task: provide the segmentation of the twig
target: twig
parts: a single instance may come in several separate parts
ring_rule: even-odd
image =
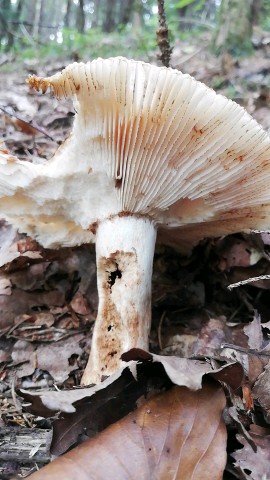
[[[28,315],[27,317],[23,318],[20,320],[15,324],[9,328],[6,334],[7,339],[8,338],[12,337],[11,333],[15,330],[21,325],[28,320],[29,320],[29,319]]]
[[[42,134],[51,140],[51,141],[56,142],[56,140],[47,133],[43,128],[32,124],[24,120],[13,113],[11,113],[7,110],[1,106],[0,105],[0,110],[10,117],[13,117],[20,122],[22,126],[24,126],[27,130],[27,128],[32,130],[33,129],[32,133],[33,135],[37,132],[41,133]]]
[[[22,407],[17,397],[15,389],[15,382],[16,378],[15,375],[12,379],[11,384],[11,393],[14,404],[17,412],[21,412],[22,411]]]
[[[224,343],[219,347],[222,349],[228,348],[233,350],[238,351],[245,354],[249,354],[253,355],[260,356],[270,357],[270,352],[266,352],[260,351],[253,349],[249,349],[232,344]]]
[[[228,285],[227,289],[231,290],[234,288],[254,282],[261,280],[270,280],[270,275],[260,275],[262,276],[253,277]]]
[[[168,26],[166,21],[166,17],[164,5],[164,0],[158,0],[158,12],[159,28],[156,33],[157,37],[157,42],[161,53],[158,57],[161,61],[164,66],[169,67],[170,65],[170,61],[172,50],[172,48],[170,47]]]
[[[163,322],[167,312],[165,311],[164,311],[160,319],[158,327],[158,332],[157,330],[158,336],[158,341],[160,350],[163,350],[162,339],[162,328]]]

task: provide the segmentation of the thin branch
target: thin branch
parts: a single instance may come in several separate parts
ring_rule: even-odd
[[[156,33],[157,37],[157,42],[161,53],[158,57],[161,61],[164,66],[169,67],[170,65],[170,61],[172,50],[170,46],[169,37],[169,32],[166,17],[164,5],[164,0],[158,0],[158,12],[159,28]]]
[[[260,356],[270,357],[270,352],[265,352],[260,350],[250,349],[238,346],[233,344],[224,343],[222,344],[221,345],[221,349],[225,349],[226,348],[234,350],[248,355],[249,354],[253,355]]]

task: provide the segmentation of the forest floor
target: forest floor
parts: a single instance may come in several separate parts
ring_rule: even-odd
[[[228,285],[257,276],[270,274],[270,234],[244,235],[240,233],[219,239],[203,241],[187,259],[172,249],[159,246],[155,254],[153,280],[153,317],[149,351],[165,355],[223,360],[226,356],[239,362],[245,370],[245,383],[230,396],[226,420],[228,435],[228,461],[224,479],[260,479],[260,459],[264,457],[265,467],[270,477],[270,428],[269,424],[270,352],[270,280],[262,279],[229,291]],[[2,222],[0,232],[1,245],[0,256],[6,255],[7,263],[0,271],[0,471],[0,478],[22,478],[49,462],[54,412],[43,416],[43,408],[34,401],[35,407],[30,412],[26,405],[34,391],[71,389],[78,386],[89,353],[92,329],[98,305],[96,281],[94,248],[85,246],[54,251],[41,248],[37,243]],[[49,75],[64,68],[68,61],[41,62],[37,60],[21,61],[11,57],[0,59],[0,138],[11,152],[22,159],[37,162],[50,157],[71,129],[74,112],[71,104],[29,91],[24,79],[30,74]],[[209,53],[205,45],[177,42],[171,64],[243,105],[266,130],[270,129],[270,46],[265,42],[260,43],[250,58],[235,60],[229,54],[218,59]],[[56,429],[54,433],[54,454],[62,452],[87,436],[82,424],[75,439],[65,436]],[[236,460],[230,454],[238,450],[238,466],[233,466]],[[8,257],[17,251],[17,258],[9,262]],[[246,462],[245,470],[238,467],[244,458]]]

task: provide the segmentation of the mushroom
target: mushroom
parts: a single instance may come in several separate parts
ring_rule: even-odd
[[[240,231],[267,230],[270,224],[270,139],[256,121],[242,108],[189,76],[173,69],[118,57],[68,65],[63,71],[48,78],[29,77],[29,85],[44,93],[49,87],[58,98],[69,95],[73,98],[76,114],[71,135],[48,162],[41,165],[22,161],[4,151],[0,155],[0,215],[47,247],[73,246],[95,241],[99,302],[98,313],[94,328],[90,357],[82,379],[83,384],[100,382],[103,375],[110,375],[121,366],[121,354],[134,346],[147,349],[151,318],[151,280],[153,259],[157,230],[160,241],[187,250],[204,237],[217,236]]]

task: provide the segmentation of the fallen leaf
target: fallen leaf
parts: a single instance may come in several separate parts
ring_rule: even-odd
[[[171,383],[165,374],[161,364],[139,365],[136,380],[128,367],[107,378],[103,383],[90,388],[82,388],[52,392],[31,393],[20,389],[20,393],[27,402],[31,402],[31,406],[25,407],[29,412],[46,417],[60,408],[62,411],[53,422],[53,438],[51,450],[54,455],[59,455],[63,453],[71,446],[78,441],[81,434],[91,437],[136,408],[136,402],[142,395],[146,396],[149,391],[171,387]]]
[[[204,360],[188,359],[170,356],[162,356],[153,354],[138,348],[134,348],[122,355],[122,359],[127,362],[127,366],[136,380],[141,375],[156,377],[164,376],[164,371],[171,382],[179,386],[186,386],[192,390],[201,389],[204,375],[210,375],[217,380],[227,383],[231,388],[236,389],[241,385],[243,377],[243,368],[239,363],[233,362],[225,363],[212,361],[213,364]],[[125,366],[106,379],[100,384],[83,388],[60,391],[54,391],[32,392],[31,393],[20,390],[25,399],[33,403],[32,412],[41,415],[40,408],[47,411],[47,416],[51,414],[51,411],[59,411],[68,413],[72,413],[76,411],[76,403],[87,398],[89,399],[100,390],[104,390],[114,382],[118,380],[125,368]]]
[[[259,350],[262,348],[263,340],[262,328],[260,316],[257,314],[255,314],[253,321],[244,327],[244,333],[247,335],[248,339],[248,343],[250,348]]]
[[[222,418],[222,414],[225,404],[225,397],[221,388],[212,384],[206,385],[199,391],[193,392],[184,387],[175,387],[164,393],[153,397],[137,410],[109,427],[96,437],[88,440],[82,444],[29,477],[35,480],[57,480],[62,477],[66,480],[78,479],[83,480],[111,478],[119,480],[147,480],[151,479],[166,480],[210,480],[221,480],[226,462],[226,429]]]
[[[265,415],[267,419],[268,422],[270,422],[270,364],[268,364],[265,368],[263,372],[257,379],[257,380],[254,385],[252,392],[253,394],[253,398],[258,401],[260,405],[265,411]]]
[[[228,235],[217,242],[216,251],[219,258],[218,265],[219,269],[222,271],[226,270],[227,271],[234,267],[247,267],[256,264],[263,256],[263,250],[255,247],[252,240],[252,236],[249,236],[245,239],[241,238],[237,235]]]
[[[196,343],[194,343],[192,351],[193,355],[218,356],[222,353],[221,346],[224,342],[230,342],[232,334],[229,328],[226,323],[226,319],[223,315],[222,317],[209,319],[207,323],[203,325],[198,334]]]
[[[84,339],[84,335],[78,334],[64,340],[39,346],[35,349],[32,344],[23,340],[20,340],[16,342],[13,348],[12,355],[13,362],[19,365],[17,369],[17,374],[19,378],[31,375],[37,367],[41,370],[48,371],[56,383],[62,383],[67,379],[71,371],[75,370],[77,367],[76,362],[70,362],[69,360],[72,355],[80,356],[83,351],[80,345],[80,341]]]
[[[15,344],[12,351],[12,359],[16,367],[17,364],[19,365],[16,368],[16,373],[19,378],[33,374],[35,368],[34,364],[35,362],[34,353],[34,349],[33,345],[26,341],[22,340],[18,340]]]
[[[73,298],[70,304],[70,305],[74,312],[78,314],[85,315],[89,314],[90,312],[89,306],[86,298],[82,295],[77,293]]]
[[[265,342],[263,337],[262,328],[268,328],[266,324],[261,324],[261,320],[259,315],[256,312],[253,321],[244,326],[243,331],[247,339],[247,344],[248,346],[224,344],[223,349],[223,354],[231,359],[234,358],[242,365],[248,377],[250,383],[253,384],[262,372],[264,368],[268,363],[270,355],[270,346],[269,342]]]
[[[128,362],[133,360],[142,361],[151,361],[161,363],[170,380],[176,385],[181,386],[186,386],[191,389],[194,390],[201,388],[203,376],[208,374],[220,381],[227,383],[231,388],[236,389],[241,385],[243,378],[243,368],[239,363],[231,361],[227,363],[215,361],[213,358],[210,363],[206,359],[201,360],[181,358],[173,356],[164,356],[150,353],[138,348],[133,348],[122,355],[121,359]]]
[[[246,480],[267,480],[270,476],[270,434],[266,435],[264,431],[261,435],[260,429],[255,425],[251,426],[251,430],[249,433],[251,438],[255,445],[255,449],[243,435],[239,434],[237,436],[238,440],[244,447],[232,453],[232,457],[236,460],[234,464],[245,476]]]
[[[73,365],[69,360],[74,354],[78,357],[82,355],[83,351],[80,345],[80,341],[84,339],[84,335],[78,334],[57,342],[55,342],[39,346],[36,351],[36,357],[37,367],[50,373],[56,383],[62,383],[69,377],[70,372],[78,368],[76,362]]]
[[[59,418],[54,422],[53,453],[58,455],[66,450],[78,440],[79,435],[86,433],[90,436],[106,427],[115,420],[115,409],[118,415],[117,419],[122,418],[121,412],[125,408],[125,414],[135,408],[131,398],[138,398],[138,394],[146,394],[149,385],[160,386],[175,384],[181,386],[186,386],[195,391],[202,387],[203,376],[207,374],[212,376],[215,380],[228,384],[234,389],[238,388],[242,381],[243,375],[243,370],[240,364],[232,363],[223,365],[219,362],[212,361],[213,365],[209,362],[192,359],[187,359],[154,355],[139,349],[133,349],[122,356],[129,362],[127,367],[119,370],[100,384],[90,387],[60,391],[30,392],[20,391],[25,400],[33,404],[27,408],[32,413],[44,416],[51,416],[55,412],[60,410],[62,412]],[[120,390],[124,396],[129,387],[131,389],[127,400],[120,395],[118,385],[122,385]],[[127,377],[127,386],[124,382]]]
[[[12,292],[11,287],[12,289],[12,285],[9,279],[7,278],[0,278],[0,295],[11,295]]]

